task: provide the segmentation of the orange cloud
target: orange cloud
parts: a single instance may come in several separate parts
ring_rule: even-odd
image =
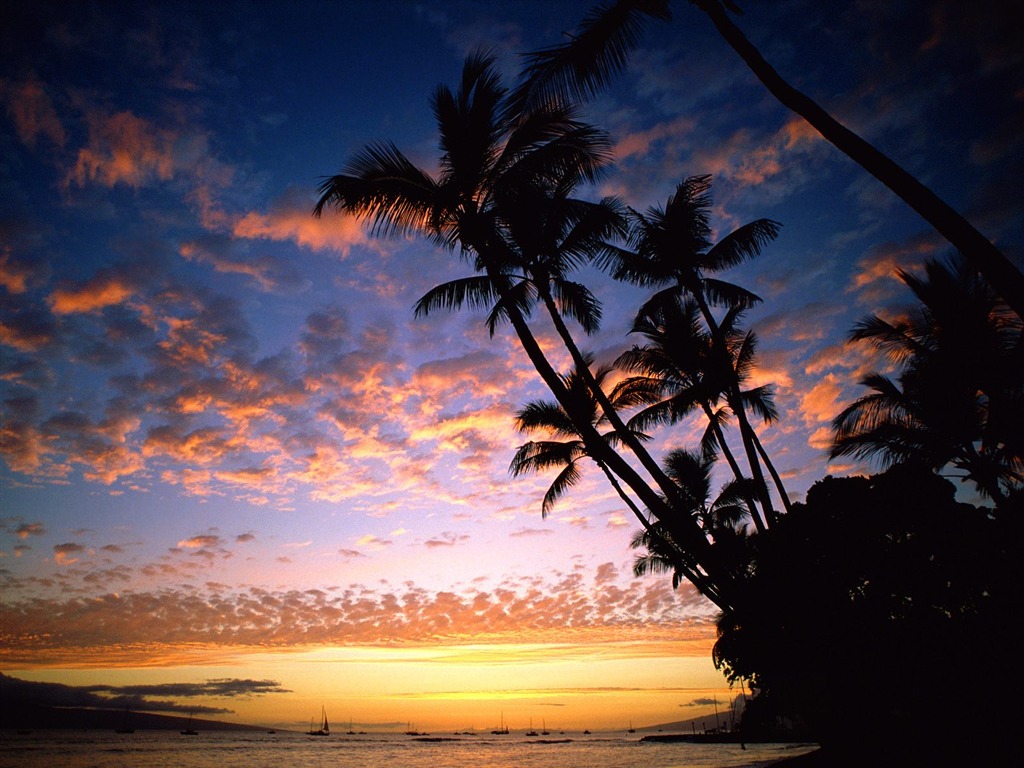
[[[681,116],[671,121],[659,123],[647,130],[629,133],[617,142],[614,152],[618,162],[637,155],[643,156],[648,154],[655,143],[667,139],[680,139],[694,129],[695,123],[693,118]]]
[[[49,297],[49,303],[52,310],[57,314],[91,313],[109,306],[121,304],[133,294],[133,290],[122,277],[110,273],[96,276],[82,286],[56,289]]]
[[[886,243],[874,249],[869,254],[859,261],[849,291],[862,290],[868,292],[868,299],[877,298],[902,284],[897,273],[898,269],[912,271],[927,259],[935,256],[939,245],[935,237],[930,232],[901,243]]]
[[[233,224],[233,233],[236,237],[251,239],[266,239],[278,241],[292,241],[316,251],[333,250],[346,257],[354,246],[369,247],[371,243],[360,221],[352,216],[328,211],[319,219],[311,215],[312,204],[301,205],[297,200],[288,200],[281,207],[266,214],[250,212]],[[374,240],[373,247],[379,247],[379,243]]]
[[[83,545],[75,543],[64,543],[53,546],[54,556],[54,560],[61,565],[68,565],[76,563],[80,560],[77,555],[86,551]]]
[[[24,293],[27,289],[27,284],[33,272],[27,264],[20,264],[11,259],[10,248],[5,248],[0,257],[0,286],[13,295]]]
[[[42,523],[25,523],[18,526],[16,530],[16,534],[19,538],[24,539],[30,536],[39,536],[45,534],[45,529]]]
[[[800,414],[809,427],[830,421],[842,409],[841,400],[843,393],[843,387],[839,378],[834,374],[829,373],[802,396],[800,400]]]
[[[89,128],[88,145],[79,150],[75,166],[68,174],[66,181],[82,186],[92,181],[110,187],[122,183],[135,188],[140,187],[154,179],[166,181],[173,177],[175,169],[174,147],[178,137],[171,131],[159,127],[126,111],[111,115],[93,111],[86,116]]]
[[[205,535],[197,535],[178,542],[177,547],[182,548],[195,549],[209,547],[215,547],[220,545],[222,540],[219,536],[211,534]]]

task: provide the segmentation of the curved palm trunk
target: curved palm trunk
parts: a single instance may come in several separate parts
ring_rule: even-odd
[[[633,512],[640,521],[646,531],[652,536],[656,535],[655,530],[647,518],[643,514],[624,490],[616,477],[602,461],[595,461],[605,474],[609,482],[624,502]],[[671,566],[682,574],[692,583],[696,586],[701,577],[697,572],[680,559],[670,559]],[[704,595],[721,607],[721,596],[715,586],[715,597]]]
[[[722,429],[714,415],[713,408],[707,403],[703,403],[702,407],[712,427],[716,440],[724,455],[729,466],[737,480],[743,480],[744,476],[740,467],[727,443]],[[752,521],[756,516],[757,507],[755,501],[749,494],[745,494],[744,500],[747,505]]]
[[[730,601],[725,597],[730,585],[723,569],[717,567],[715,554],[710,543],[698,527],[686,525],[673,510],[601,436],[591,424],[578,424],[580,435],[589,454],[603,463],[625,483],[657,518],[663,522],[705,572],[694,571],[687,575],[698,590],[722,610],[730,610]],[[542,379],[563,408],[570,412],[570,398],[558,374],[551,366],[524,319],[514,310],[509,312],[509,317],[524,350]]]
[[[771,461],[755,430],[753,436],[754,444],[766,468],[773,480],[783,506],[787,514],[792,511],[792,506],[782,480],[776,469]]]
[[[640,522],[646,531],[650,532],[652,527],[648,519],[636,505],[622,487],[617,478],[602,461],[594,459],[605,475],[609,482],[622,500]]]
[[[542,287],[538,290],[555,327],[574,363],[609,422],[623,441],[637,457],[668,498],[672,498],[677,495],[678,491],[675,485],[634,434],[625,424],[603,390],[594,379],[584,358],[563,320],[549,292]]]
[[[1024,274],[1014,267],[1007,257],[963,217],[928,188],[887,156],[839,122],[809,97],[786,82],[730,19],[718,0],[690,0],[709,17],[719,32],[759,79],[782,104],[802,117],[826,139],[889,188],[938,231],[978,269],[993,289],[999,292],[1018,316],[1024,317]]]

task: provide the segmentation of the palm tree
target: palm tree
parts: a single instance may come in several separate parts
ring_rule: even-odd
[[[879,460],[883,466],[907,462],[923,464],[937,471],[952,464],[998,505],[1024,484],[1024,339],[1021,320],[1010,313],[972,267],[957,256],[947,263],[928,261],[923,279],[902,271],[899,275],[921,304],[907,318],[890,322],[873,314],[856,325],[850,339],[870,342],[900,368],[896,380],[875,371],[860,381],[872,390],[848,406],[833,421],[834,442],[830,454],[832,458],[848,455]]]
[[[738,286],[713,278],[709,274],[738,264],[759,254],[764,246],[776,237],[781,225],[769,219],[759,219],[743,225],[712,244],[710,238],[711,176],[691,176],[679,184],[674,195],[670,196],[664,208],[651,207],[645,215],[631,210],[633,224],[628,244],[634,251],[608,245],[602,262],[616,278],[645,286],[665,286],[641,310],[641,315],[655,311],[659,305],[673,301],[683,292],[693,298],[709,330],[714,354],[718,356],[717,368],[722,372],[734,372],[726,382],[727,399],[736,417],[748,464],[755,482],[764,517],[764,525],[771,525],[775,516],[768,487],[764,479],[754,433],[746,414],[737,371],[727,353],[729,343],[711,306],[723,304],[732,309],[742,310],[760,301],[759,297]],[[739,359],[743,364],[749,366],[750,359]]]
[[[827,140],[895,193],[961,252],[1003,297],[1018,316],[1024,317],[1024,276],[995,245],[973,227],[967,220],[893,160],[837,120],[808,96],[791,85],[773,68],[733,22],[728,12],[740,14],[738,6],[730,0],[689,0],[692,4],[708,16],[719,32],[758,78],[783,105],[802,117]],[[645,24],[649,20],[667,21],[671,19],[670,0],[617,0],[598,5],[584,20],[570,42],[530,54],[517,98],[526,103],[558,93],[584,98],[601,89],[624,65],[630,52],[640,45]]]
[[[647,519],[618,482],[615,476],[599,457],[591,456],[581,435],[579,424],[590,424],[599,429],[607,426],[607,421],[579,369],[575,369],[563,378],[565,388],[571,394],[570,412],[556,402],[538,400],[530,402],[517,412],[516,429],[525,433],[546,432],[559,439],[530,441],[520,446],[511,462],[509,470],[514,477],[555,468],[561,469],[545,494],[542,504],[542,517],[546,517],[558,499],[582,478],[580,463],[589,458],[598,464],[620,497],[645,527],[650,526]],[[602,386],[614,370],[611,366],[604,365],[597,368],[592,376]],[[619,442],[618,434],[614,430],[603,434],[604,438],[613,445]],[[593,354],[585,354],[584,360],[588,368],[593,362]]]
[[[527,321],[542,281],[523,279],[523,250],[510,235],[517,205],[526,201],[553,200],[582,183],[597,180],[609,162],[610,140],[606,134],[575,119],[571,108],[553,101],[519,113],[493,69],[493,58],[478,54],[467,58],[460,86],[454,91],[440,85],[432,100],[442,150],[437,177],[417,168],[392,142],[376,142],[354,156],[341,172],[324,180],[313,214],[320,215],[325,207],[335,207],[371,221],[374,234],[424,234],[445,250],[459,249],[463,258],[472,263],[477,274],[448,283],[428,293],[417,305],[419,315],[441,308],[493,306],[488,320],[492,333],[499,321],[511,324],[533,365],[562,408],[571,409],[571,397],[562,379],[547,360]],[[714,560],[708,541],[699,528],[672,522],[673,510],[591,424],[583,424],[579,432],[589,453],[604,462],[654,514],[672,524],[674,533],[703,567],[693,583],[707,595],[714,595]]]
[[[742,313],[737,309],[730,310],[719,325],[730,365],[725,368],[710,335],[699,322],[700,313],[694,300],[677,296],[649,306],[647,313],[638,317],[631,331],[646,337],[646,345],[636,345],[616,359],[616,365],[633,375],[618,384],[614,395],[623,404],[645,406],[629,420],[629,427],[643,432],[655,425],[675,424],[699,408],[709,422],[700,445],[705,456],[714,456],[721,452],[737,481],[744,479],[744,475],[726,440],[724,430],[733,407],[743,407],[759,414],[766,424],[777,418],[770,385],[740,390],[740,405],[729,404],[729,389],[732,381],[745,382],[757,347],[753,332],[742,332],[735,324]],[[764,532],[764,525],[752,496],[748,501],[749,514],[759,532]],[[783,499],[788,500],[781,484],[777,487]],[[773,477],[777,475],[768,460]]]
[[[716,456],[676,448],[663,459],[666,472],[677,484],[686,499],[686,512],[706,530],[719,548],[740,545],[745,536],[745,521],[749,519],[749,509],[744,504],[745,497],[749,495],[749,479],[732,480],[722,488],[717,498],[711,500],[711,475]],[[685,573],[682,567],[685,561],[671,535],[659,521],[639,531],[633,538],[630,545],[634,549],[646,548],[646,553],[637,557],[634,562],[634,574],[639,577],[651,573],[673,573],[673,588],[677,587]]]

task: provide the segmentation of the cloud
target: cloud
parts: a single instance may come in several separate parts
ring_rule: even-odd
[[[222,540],[220,536],[212,534],[206,534],[204,535],[197,535],[180,541],[176,544],[179,548],[194,549],[217,547],[221,546]]]
[[[88,128],[88,144],[78,151],[74,168],[67,174],[66,182],[84,186],[92,181],[108,187],[124,184],[137,189],[154,181],[167,181],[173,177],[176,168],[175,149],[179,136],[171,130],[157,125],[128,111],[110,114],[90,108],[85,115]]]
[[[23,523],[17,526],[15,532],[18,538],[25,539],[31,536],[40,536],[45,535],[46,530],[42,523],[36,522],[34,523]]]
[[[35,148],[38,138],[45,138],[58,147],[63,146],[66,138],[65,132],[52,101],[43,84],[36,76],[32,75],[23,81],[16,83],[0,79],[0,95],[13,122],[19,141],[31,148]]]
[[[106,307],[122,304],[135,292],[123,276],[110,272],[102,272],[81,286],[59,288],[53,291],[49,299],[49,304],[52,311],[58,315],[95,312]]]
[[[34,275],[36,270],[29,264],[16,261],[6,248],[0,255],[0,285],[10,294],[15,295],[25,293],[31,279]]]
[[[283,258],[267,254],[251,255],[247,246],[240,247],[236,242],[222,235],[209,235],[181,244],[179,254],[188,261],[211,266],[217,273],[249,276],[263,291],[300,291],[310,287],[308,282],[293,263]]]
[[[459,535],[451,532],[443,532],[438,536],[431,538],[423,543],[428,549],[441,548],[449,548],[465,542],[469,540],[470,536],[463,534]]]
[[[345,588],[273,591],[255,587],[239,589],[181,586],[112,594],[63,594],[8,602],[5,606],[5,623],[10,629],[0,650],[0,662],[45,664],[73,656],[78,664],[118,647],[116,657],[130,663],[178,658],[176,648],[214,645],[223,650],[261,648],[265,650],[340,644],[370,645],[448,641],[456,644],[487,637],[487,643],[648,641],[692,638],[707,650],[714,637],[713,608],[687,584],[674,591],[666,579],[634,580],[627,586],[612,580],[623,574],[611,563],[603,565],[589,577],[583,572],[514,576],[489,590],[480,583],[463,591],[433,591],[410,584],[395,588],[383,583],[375,589],[353,584]],[[355,556],[354,551],[342,552],[343,557]]]
[[[6,702],[21,702],[52,707],[73,707],[120,711],[124,709],[146,712],[169,712],[213,714],[225,714],[233,710],[194,703],[183,703],[172,700],[202,697],[227,698],[247,698],[291,691],[272,680],[230,679],[211,679],[201,683],[169,683],[153,685],[130,685],[126,686],[98,685],[75,686],[58,683],[27,681],[0,673],[0,689]]]
[[[246,239],[264,239],[276,241],[291,241],[315,251],[334,251],[346,258],[354,247],[369,247],[379,252],[381,245],[379,241],[371,241],[359,220],[347,214],[326,211],[319,219],[312,216],[313,201],[296,189],[282,198],[267,213],[249,212],[233,223],[232,233],[235,237]]]
[[[15,312],[0,321],[0,343],[7,345],[21,352],[37,352],[57,342],[59,338],[59,328],[50,314],[38,308],[26,308]]]
[[[82,545],[74,542],[54,545],[53,549],[54,553],[54,560],[61,565],[70,565],[79,562],[78,555],[86,551],[86,548]]]

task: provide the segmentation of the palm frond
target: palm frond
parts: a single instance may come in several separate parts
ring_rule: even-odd
[[[567,492],[567,490],[578,482],[581,476],[579,469],[576,462],[571,462],[558,474],[550,486],[543,499],[542,504],[542,518],[546,518],[556,502],[560,498]]]
[[[777,237],[782,225],[774,221],[762,218],[746,223],[728,233],[709,249],[705,257],[705,268],[716,271],[733,267],[760,254],[763,248]]]
[[[587,287],[579,283],[562,280],[554,280],[551,286],[553,295],[562,314],[577,321],[586,333],[590,335],[598,331],[602,314],[600,303]]]
[[[638,46],[648,19],[667,20],[671,18],[667,0],[625,1],[598,4],[590,11],[568,43],[543,49],[528,56],[523,71],[523,83],[516,89],[514,101],[526,106],[554,98],[567,101],[582,101],[602,88],[624,67],[627,55]]]
[[[561,406],[554,402],[537,400],[529,402],[517,412],[515,423],[516,431],[525,432],[532,432],[542,430],[547,430],[562,437],[575,437],[578,432],[577,428]]]
[[[431,312],[443,309],[451,311],[460,309],[464,306],[475,308],[486,306],[500,298],[500,288],[489,275],[475,275],[447,282],[431,289],[418,300],[414,307],[414,316],[418,318],[428,316]]]
[[[763,385],[741,392],[741,400],[744,406],[760,417],[765,424],[770,424],[778,420],[778,412],[774,403],[774,387],[770,385]]]
[[[742,309],[748,309],[762,302],[761,298],[752,292],[734,284],[712,278],[702,278],[701,285],[704,295],[709,304],[716,306],[727,306]]]
[[[431,234],[429,224],[438,199],[438,183],[416,166],[391,142],[380,142],[368,146],[352,158],[339,174],[328,177],[320,184],[318,191],[320,196],[313,210],[315,216],[321,216],[325,207],[333,207],[370,220],[373,234],[388,236],[420,233]]]

